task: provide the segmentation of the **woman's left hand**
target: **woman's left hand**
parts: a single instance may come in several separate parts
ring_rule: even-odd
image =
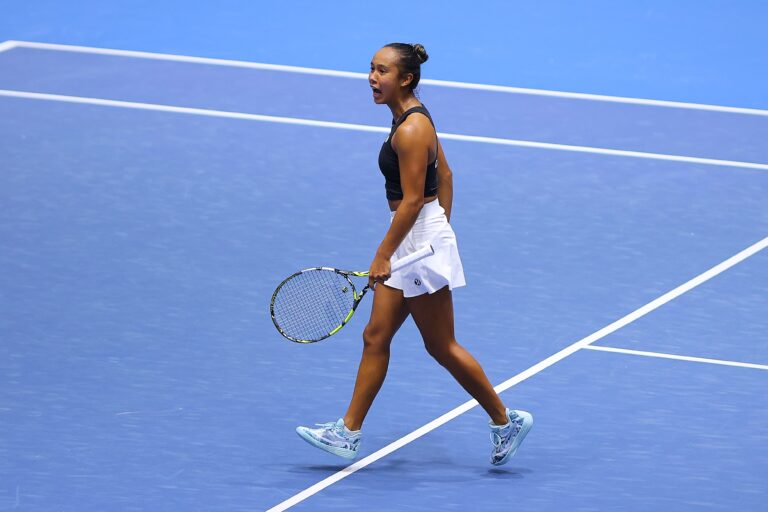
[[[375,284],[379,282],[385,282],[391,275],[391,265],[389,259],[381,255],[377,254],[374,258],[370,266],[369,273],[369,279],[368,284],[371,289],[375,289]]]

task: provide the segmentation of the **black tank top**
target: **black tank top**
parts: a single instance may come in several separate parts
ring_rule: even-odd
[[[434,123],[429,113],[423,105],[406,110],[397,120],[393,119],[391,131],[387,139],[383,144],[381,148],[378,161],[380,169],[385,178],[385,182],[386,196],[388,200],[399,200],[403,198],[403,194],[401,186],[399,164],[398,156],[392,147],[391,141],[397,129],[406,119],[411,113],[418,112],[424,114],[429,120],[434,128]],[[425,182],[424,197],[436,196],[438,190],[437,169],[438,164],[437,153],[434,161],[427,165]]]

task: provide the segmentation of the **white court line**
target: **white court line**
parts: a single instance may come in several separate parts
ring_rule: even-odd
[[[191,63],[276,71],[367,80],[367,73],[353,72],[316,68],[248,62],[235,60],[197,57],[171,54],[80,46],[20,41],[8,41],[17,47],[24,48],[94,54]],[[487,91],[574,99],[683,109],[763,116],[768,116],[768,110],[702,104],[593,94],[568,92],[451,81],[425,78],[421,80],[422,84],[440,87]]]
[[[112,107],[196,115],[202,116],[257,121],[306,126],[330,128],[383,133],[389,133],[390,129],[385,127],[325,121],[235,112],[147,103],[74,96],[7,90],[0,89],[0,97],[11,97],[18,98]]]
[[[7,90],[0,90],[0,96],[29,99],[94,105],[175,113],[276,123],[380,133],[389,133],[389,128],[367,125],[275,116],[176,106],[85,97]],[[437,132],[442,139],[552,150],[657,160],[764,170],[768,170],[768,164],[694,157],[612,149],[538,142],[520,140]]]
[[[552,365],[647,314],[716,276],[758,252],[768,247],[768,236],[740,252],[629,314],[571,345],[493,388],[500,393],[537,374]],[[281,512],[301,502],[329,486],[347,477],[435,429],[478,405],[475,400],[470,400],[436,419],[368,456],[319,482],[271,508],[266,512]]]
[[[5,41],[1,43],[0,44],[0,53],[11,49],[17,47],[17,43],[16,41],[8,40],[10,41]]]
[[[764,365],[751,363],[747,363],[725,360],[676,355],[672,354],[627,349],[604,346],[599,346],[591,345],[584,347],[585,349],[626,354],[651,357],[678,360],[730,366],[768,370],[768,365]]]

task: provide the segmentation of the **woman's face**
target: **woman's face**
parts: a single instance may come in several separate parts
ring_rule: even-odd
[[[375,54],[372,60],[369,75],[369,83],[372,89],[374,102],[378,104],[386,104],[390,102],[402,93],[403,78],[399,76],[399,71],[397,66],[399,55],[393,48],[388,47],[384,47]]]

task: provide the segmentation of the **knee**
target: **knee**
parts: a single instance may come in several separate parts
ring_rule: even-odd
[[[368,324],[363,331],[363,338],[364,350],[368,351],[388,353],[391,341],[391,337],[388,337],[383,331],[372,324]]]
[[[430,356],[434,358],[441,365],[448,361],[451,356],[452,350],[452,345],[457,342],[454,340],[435,340],[425,339],[424,342],[425,347]]]

